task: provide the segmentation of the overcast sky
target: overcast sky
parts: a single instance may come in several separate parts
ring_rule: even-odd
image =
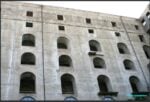
[[[47,5],[50,5],[60,7],[72,8],[76,9],[92,11],[106,13],[117,15],[124,16],[132,17],[137,18],[139,18],[142,13],[145,9],[146,7],[150,2],[148,1],[106,1],[108,2],[102,1],[25,1],[23,2],[31,3]]]

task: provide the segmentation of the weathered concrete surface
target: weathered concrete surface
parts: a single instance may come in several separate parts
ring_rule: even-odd
[[[41,7],[41,5],[29,4],[17,2],[2,2],[1,9],[1,35],[2,39],[1,44],[1,90],[2,100],[20,100],[24,96],[31,96],[38,100],[44,100],[44,92],[45,94],[45,100],[63,100],[67,95],[63,95],[61,91],[61,82],[60,77],[65,73],[69,73],[75,77],[76,94],[72,95],[79,100],[101,100],[103,97],[98,96],[99,89],[97,79],[98,75],[105,75],[109,77],[112,88],[112,91],[119,92],[117,97],[113,97],[117,100],[126,100],[130,97],[126,96],[132,92],[132,90],[129,81],[129,77],[133,75],[138,77],[141,83],[140,90],[143,91],[147,91],[147,85],[144,78],[143,71],[149,85],[150,85],[149,78],[149,74],[148,70],[147,65],[149,61],[146,57],[142,47],[144,45],[148,45],[148,34],[145,33],[142,26],[140,22],[134,18],[122,17],[124,23],[127,30],[126,33],[119,16],[94,12],[84,11],[65,8],[61,8],[49,6],[45,6]],[[23,94],[19,93],[20,81],[20,75],[25,71],[34,73],[36,77],[36,94]],[[88,53],[90,50],[88,41],[92,39],[97,40],[100,44],[102,50],[103,51],[99,52],[105,56],[98,56],[104,59],[106,64],[106,69],[98,69],[94,68],[92,59],[95,57],[89,57]],[[21,55],[25,52],[32,52],[36,57],[36,66],[26,65],[21,65]],[[28,33],[35,35],[36,41],[36,47],[21,46],[22,39],[22,35]],[[63,68],[59,67],[58,60],[59,56],[63,54],[69,55],[72,59],[73,67],[69,68]],[[69,39],[69,43],[70,47],[67,51],[65,50],[57,50],[57,37],[65,37]],[[119,53],[117,46],[118,42],[122,42],[126,44],[129,50],[130,54],[123,55]],[[123,59],[129,59],[133,61],[135,65],[135,70],[125,70],[123,63]],[[142,34],[146,40],[146,43],[141,43],[137,35]],[[25,27],[26,21],[33,22],[33,27],[31,28]],[[57,21],[57,14],[60,14],[64,16],[64,21]],[[33,11],[33,17],[26,17],[26,11]],[[65,31],[58,31],[58,25],[65,25]],[[86,24],[85,19],[86,17],[91,18],[92,24]],[[117,27],[111,27],[111,21],[117,22]],[[87,30],[90,28],[94,29],[94,34],[89,34]],[[121,33],[121,37],[116,37],[115,34],[116,31]],[[134,25],[139,25],[139,30],[135,29]]]

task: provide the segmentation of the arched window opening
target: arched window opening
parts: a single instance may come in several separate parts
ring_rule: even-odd
[[[75,80],[73,76],[69,74],[64,74],[63,76],[62,74],[61,80],[62,94],[74,94],[75,92],[74,88],[75,90]]]
[[[63,37],[59,37],[57,40],[57,48],[62,49],[68,49],[69,41],[67,38]]]
[[[127,47],[124,43],[118,43],[117,47],[118,45],[118,49],[120,53],[121,54],[129,54],[129,51]]]
[[[105,62],[102,58],[99,58],[97,57],[93,59],[93,63],[95,68],[105,68],[106,67]]]
[[[125,69],[129,70],[134,69],[135,69],[134,63],[132,61],[128,60],[124,60],[124,63],[123,61]]]
[[[101,51],[100,46],[99,42],[98,42],[94,40],[90,40],[89,42],[90,50],[93,51],[100,51],[100,49]]]
[[[35,65],[35,58],[34,54],[30,53],[24,53],[21,57],[21,64]]]
[[[26,72],[21,75],[20,84],[20,93],[35,93],[35,75],[33,73],[29,72]]]
[[[117,96],[118,94],[118,92],[113,92],[112,89],[109,78],[108,77],[104,75],[99,75],[101,76],[97,76],[99,77],[97,78],[100,92],[97,94],[100,96]]]
[[[25,46],[35,46],[35,37],[31,34],[24,34],[22,38],[22,45]]]
[[[109,78],[107,76],[101,75],[98,77],[98,82],[99,88],[101,93],[106,93],[110,91],[111,90],[110,85]]]
[[[72,61],[70,57],[66,55],[61,55],[59,58],[59,66],[63,66],[68,67],[72,66]]]
[[[144,44],[143,49],[147,58],[150,59],[150,46],[145,45]]]
[[[133,76],[132,75],[129,79],[132,90],[132,91],[136,93],[139,92],[139,79],[137,77]]]

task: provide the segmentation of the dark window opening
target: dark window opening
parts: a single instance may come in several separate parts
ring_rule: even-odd
[[[99,88],[101,93],[106,93],[110,92],[110,88],[111,86],[110,85],[109,78],[103,75],[100,75],[98,78],[98,82]]]
[[[32,73],[28,72],[26,72],[21,75],[20,86],[20,93],[35,93],[35,77]]]
[[[100,88],[101,92],[108,92],[108,89],[106,83],[104,81],[100,81]]]
[[[150,16],[150,12],[147,12],[146,15],[147,17]]]
[[[57,48],[63,49],[67,49],[67,48],[66,44],[60,43],[59,42],[57,46],[59,47]]]
[[[33,23],[27,22],[26,23],[26,27],[33,27]]]
[[[111,22],[112,26],[112,27],[116,27],[116,25],[117,27],[116,22]]]
[[[33,17],[33,12],[31,11],[27,11],[27,12],[26,16]]]
[[[139,92],[137,87],[135,83],[131,82],[131,86],[133,90],[133,92]]]
[[[127,47],[124,43],[119,43],[117,44],[118,48],[120,54],[129,54],[129,51]]]
[[[89,34],[90,33],[94,33],[94,30],[92,29],[88,29]]]
[[[35,65],[35,56],[31,53],[24,53],[21,57],[21,64]]]
[[[61,15],[57,15],[57,19],[59,20],[63,20],[63,16]]]
[[[146,21],[143,19],[141,22],[144,27],[146,25]]]
[[[145,52],[147,58],[150,59],[150,57],[148,53],[149,52]]]
[[[135,25],[135,29],[138,30],[139,29],[138,25]]]
[[[120,35],[120,33],[119,32],[115,32],[115,35],[119,37]]]
[[[139,38],[141,42],[145,42],[144,36],[143,35],[139,35]]]
[[[124,63],[123,61],[125,68],[125,69],[130,70],[130,69],[134,69],[135,67],[133,62],[129,60],[124,60]]]
[[[59,26],[59,30],[65,30],[64,26]]]
[[[125,54],[125,51],[121,48],[119,48],[119,52],[122,54]]]
[[[105,68],[106,67],[105,62],[103,59],[97,57],[93,59],[93,63],[95,68]]]
[[[62,95],[63,94],[74,94],[74,79],[72,75],[66,74],[62,76],[61,79]]]
[[[145,21],[146,20],[142,19],[141,23],[144,23]]]
[[[35,46],[33,41],[25,40],[22,42],[23,47],[24,46]]]
[[[143,49],[147,58],[150,59],[150,46],[145,45],[144,44]]]
[[[86,18],[86,22],[87,24],[91,24],[91,19],[90,18]]]
[[[133,92],[137,93],[138,91],[139,93],[138,84],[139,86],[139,82],[138,78],[134,77],[136,76],[132,76],[129,78],[131,87]]]
[[[25,46],[35,46],[35,37],[33,35],[29,34],[24,34],[22,38],[22,45]]]
[[[67,49],[68,47],[69,40],[67,38],[63,37],[59,37],[57,40],[57,48],[62,49]]]
[[[101,49],[100,50],[100,46],[99,42],[98,42],[94,40],[90,40],[89,42],[89,46],[91,51],[100,51]]]
[[[64,94],[73,94],[73,87],[71,86],[73,86],[71,81],[69,80],[64,80],[62,83],[63,90],[62,88],[63,95]]]
[[[72,61],[70,57],[66,55],[63,55],[59,57],[59,66],[71,67],[70,66],[72,65]]]
[[[104,68],[100,65],[94,65],[95,68]]]
[[[98,51],[97,47],[92,45],[90,45],[90,50],[93,51]]]

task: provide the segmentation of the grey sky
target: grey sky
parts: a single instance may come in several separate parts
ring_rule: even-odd
[[[31,3],[47,5],[50,5],[60,7],[72,8],[76,9],[92,11],[106,13],[117,15],[124,16],[132,17],[137,18],[139,18],[142,13],[146,7],[149,3],[149,1],[111,1],[107,2],[103,1],[25,1],[23,2]]]

